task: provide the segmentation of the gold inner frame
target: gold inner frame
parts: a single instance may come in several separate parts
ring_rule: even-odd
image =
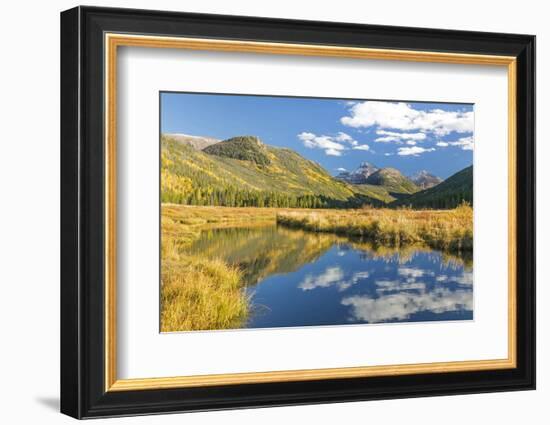
[[[516,256],[517,252],[516,205],[516,58],[512,56],[501,56],[366,48],[224,40],[151,36],[107,33],[104,40],[105,54],[105,229],[105,391],[121,391],[259,383],[399,375],[491,370],[515,368],[517,363],[516,354]],[[400,61],[502,66],[507,68],[508,76],[508,357],[504,359],[353,367],[295,370],[167,377],[160,378],[118,379],[116,369],[117,356],[116,291],[116,184],[117,50],[119,46],[241,52],[271,54],[334,57]]]

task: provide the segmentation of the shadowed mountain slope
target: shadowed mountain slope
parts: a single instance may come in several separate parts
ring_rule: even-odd
[[[416,193],[407,197],[393,202],[390,206],[410,206],[414,208],[433,208],[437,209],[442,208],[453,208],[465,201],[473,205],[473,165],[458,172],[436,186]]]

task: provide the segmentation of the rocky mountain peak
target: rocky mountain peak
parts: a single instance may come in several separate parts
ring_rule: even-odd
[[[414,174],[409,177],[411,181],[412,181],[418,186],[422,189],[427,189],[433,187],[437,185],[443,181],[441,178],[430,173],[426,170],[420,170]]]
[[[348,171],[344,171],[337,175],[336,178],[347,182],[353,184],[365,184],[368,177],[380,169],[372,164],[368,162],[362,162],[357,169],[351,172]]]

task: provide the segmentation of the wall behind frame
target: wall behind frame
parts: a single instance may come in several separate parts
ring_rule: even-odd
[[[0,211],[0,280],[2,287],[0,314],[3,350],[0,355],[0,373],[3,378],[0,394],[4,402],[0,417],[3,422],[17,424],[36,420],[43,424],[74,423],[72,419],[58,414],[59,370],[59,71],[59,12],[79,4],[71,1],[54,0],[50,2],[11,2],[4,6],[0,28],[3,42],[0,85],[2,116],[0,155],[0,177],[3,207]],[[550,301],[550,289],[543,284],[550,278],[542,260],[550,257],[550,247],[542,242],[550,237],[549,221],[539,220],[538,225],[538,387],[538,391],[296,407],[118,419],[111,419],[108,423],[140,424],[151,423],[226,424],[230,425],[294,423],[308,421],[317,424],[364,421],[393,424],[463,424],[471,421],[514,424],[531,420],[535,424],[543,422],[548,415],[544,403],[550,396],[550,365],[544,360],[550,358],[550,309],[544,308]],[[550,35],[542,3],[533,0],[489,2],[466,0],[445,5],[436,0],[423,1],[361,2],[346,0],[331,2],[283,0],[268,2],[245,0],[189,0],[185,2],[165,0],[99,1],[90,2],[97,6],[127,7],[317,20],[357,22],[361,23],[537,34],[538,95],[550,93],[550,82],[545,76],[550,75]],[[544,119],[539,118],[538,147],[538,217],[550,216],[550,201],[543,196],[550,181],[550,167],[544,167],[543,159],[550,157],[550,128]],[[550,116],[550,104],[538,101],[538,117]]]

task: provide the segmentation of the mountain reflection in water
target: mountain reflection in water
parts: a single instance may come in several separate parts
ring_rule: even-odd
[[[311,233],[274,226],[203,230],[199,238],[190,248],[190,252],[213,258],[220,258],[242,270],[247,292],[251,298],[252,312],[244,327],[251,328],[334,325],[370,323],[469,320],[473,319],[473,279],[471,254],[464,256],[455,256],[425,247],[413,246],[390,248],[328,234]]]

